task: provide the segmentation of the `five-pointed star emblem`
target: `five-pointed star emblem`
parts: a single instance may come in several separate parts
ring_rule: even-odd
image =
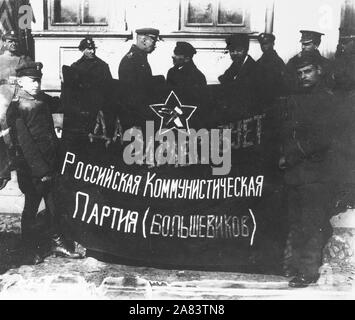
[[[150,105],[150,107],[161,119],[160,129],[159,132],[161,135],[171,130],[176,129],[179,131],[189,135],[190,133],[190,129],[188,121],[197,108],[196,106],[192,106],[182,105],[174,91],[172,91],[164,104],[158,104]]]

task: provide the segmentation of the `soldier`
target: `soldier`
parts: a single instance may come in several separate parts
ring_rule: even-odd
[[[336,120],[342,129],[341,134],[337,135],[336,152],[338,156],[338,167],[342,169],[342,175],[338,170],[337,175],[341,178],[341,182],[338,187],[337,203],[336,207],[337,213],[345,212],[350,208],[355,208],[355,173],[354,169],[355,149],[355,136],[354,132],[355,110],[355,29],[347,28],[340,28],[340,35],[337,55],[334,63],[335,91],[340,101],[338,116]]]
[[[96,56],[96,48],[95,43],[92,38],[87,37],[81,41],[78,48],[84,54],[79,60],[72,64],[71,68],[72,67],[79,71],[80,75],[84,78],[83,81],[82,86],[89,88],[93,86],[103,86],[108,81],[112,79],[112,76],[108,64]]]
[[[227,84],[233,84],[234,87],[241,90],[241,91],[251,89],[255,85],[257,65],[253,58],[248,54],[249,48],[249,38],[248,34],[234,34],[226,39],[227,49],[233,62],[231,66],[225,72],[225,73],[218,78],[222,85]]]
[[[334,84],[333,82],[332,69],[330,60],[326,58],[321,55],[318,49],[321,43],[321,38],[324,34],[319,32],[306,30],[301,30],[300,33],[302,34],[300,42],[302,45],[302,51],[295,56],[291,58],[288,62],[286,66],[287,68],[288,86],[291,91],[297,90],[298,85],[297,82],[298,81],[297,77],[296,64],[298,60],[304,53],[316,55],[314,56],[319,59],[319,63],[321,68],[322,76],[324,80],[326,85],[330,88],[332,88]]]
[[[285,275],[294,277],[289,283],[290,287],[300,288],[305,287],[317,281],[319,275],[318,271],[322,261],[322,249],[329,235],[330,225],[332,190],[331,160],[333,137],[336,129],[333,120],[337,111],[335,107],[336,103],[334,94],[321,83],[321,63],[318,58],[311,54],[303,54],[294,61],[298,78],[299,92],[288,99],[282,131],[282,151],[283,155],[280,161],[280,168],[284,170],[284,180],[288,190],[288,209],[292,250],[292,257]]]
[[[29,57],[25,56],[19,54],[19,39],[17,33],[13,31],[9,31],[2,36],[4,53],[0,57],[0,110],[0,131],[6,131],[7,127],[6,120],[6,112],[14,94],[16,78],[16,67],[23,62],[33,60]],[[10,141],[6,140],[6,136],[2,138],[0,134],[0,190],[3,189],[11,178],[10,174],[11,168],[9,157],[9,145]]]
[[[7,114],[7,121],[9,125],[11,140],[17,151],[16,166],[19,187],[25,196],[25,203],[21,219],[22,237],[24,248],[30,259],[29,264],[39,264],[43,259],[39,249],[40,240],[34,229],[36,217],[41,200],[45,199],[46,210],[50,223],[48,232],[51,238],[53,254],[69,258],[82,258],[79,254],[69,251],[64,243],[59,225],[59,217],[55,210],[54,203],[54,184],[57,168],[57,140],[51,115],[51,98],[40,91],[42,72],[42,63],[24,62],[16,68],[18,86],[14,98],[9,107]]]
[[[279,57],[277,53],[274,49],[275,41],[275,37],[273,34],[261,33],[258,38],[263,55],[257,62],[261,74],[261,78],[263,81],[262,88],[263,93],[262,95],[266,101],[272,103],[275,98],[284,95],[286,92],[285,76],[286,72],[286,66],[283,60]]]
[[[204,75],[196,66],[193,61],[193,57],[196,53],[196,49],[190,44],[186,42],[177,42],[174,50],[173,61],[174,67],[169,70],[167,76],[167,84],[176,87],[188,87],[186,88],[202,87],[207,85],[206,79]]]
[[[133,86],[144,87],[150,84],[153,80],[152,71],[147,58],[147,55],[152,53],[156,47],[156,43],[159,39],[160,31],[156,29],[152,28],[144,28],[136,30],[137,38],[136,44],[132,45],[130,50],[123,58],[120,63],[119,68],[119,80]]]
[[[336,57],[334,64],[334,76],[336,85],[334,89],[345,91],[351,90],[355,88],[355,31],[347,28],[340,28],[340,35],[339,44]]]

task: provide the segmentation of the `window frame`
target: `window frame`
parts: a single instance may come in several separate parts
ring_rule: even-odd
[[[186,32],[207,33],[225,33],[242,32],[249,33],[251,32],[250,21],[250,11],[247,7],[243,9],[243,22],[240,24],[223,24],[219,23],[219,11],[222,0],[212,0],[213,5],[212,10],[212,23],[188,23],[189,9],[189,0],[180,0],[180,31]]]
[[[54,0],[44,0],[44,4],[46,12],[45,23],[45,30],[59,32],[100,32],[98,33],[107,32],[118,32],[127,33],[126,8],[119,3],[115,0],[104,0],[108,2],[108,11],[109,13],[106,17],[106,23],[96,22],[91,23],[87,22],[84,22],[84,0],[77,1],[78,3],[78,23],[68,22],[55,22],[54,19],[55,15],[54,10]],[[122,12],[121,16],[117,16],[113,17],[110,13],[117,12],[117,10]]]

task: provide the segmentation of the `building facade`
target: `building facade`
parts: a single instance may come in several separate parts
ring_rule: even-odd
[[[209,84],[218,83],[217,77],[230,65],[230,59],[225,49],[225,38],[227,34],[238,32],[246,32],[251,34],[250,55],[257,60],[262,53],[255,37],[262,32],[273,32],[276,36],[276,49],[285,62],[293,55],[300,51],[300,29],[316,30],[325,33],[320,49],[323,54],[330,57],[335,53],[339,35],[338,29],[341,23],[343,0],[292,1],[288,0],[186,0],[104,0],[31,0],[35,21],[32,25],[36,60],[44,63],[43,88],[54,92],[60,89],[62,65],[69,65],[80,57],[77,47],[81,39],[87,35],[93,36],[98,47],[97,55],[108,63],[114,78],[118,78],[118,66],[122,57],[126,54],[134,40],[134,29],[150,26],[160,29],[163,41],[159,42],[156,51],[148,57],[155,75],[165,75],[172,64],[171,57],[176,41],[188,41],[196,47],[195,63],[206,76]]]

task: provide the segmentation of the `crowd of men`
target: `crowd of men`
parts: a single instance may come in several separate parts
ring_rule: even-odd
[[[352,185],[354,181],[352,163],[355,155],[351,147],[355,143],[349,131],[355,113],[352,106],[355,98],[355,30],[340,29],[340,38],[335,60],[329,60],[322,56],[318,50],[323,34],[315,31],[301,30],[301,51],[285,64],[274,49],[275,35],[264,33],[259,35],[258,39],[263,54],[257,62],[249,54],[250,38],[248,34],[233,34],[226,39],[227,49],[232,61],[231,66],[218,79],[221,85],[232,89],[239,94],[258,95],[264,103],[272,104],[280,97],[286,97],[283,120],[280,129],[280,156],[279,167],[284,173],[284,182],[286,186],[292,255],[285,263],[285,275],[292,278],[288,285],[292,287],[305,287],[317,281],[322,260],[322,249],[329,236],[329,219],[333,212],[334,180],[341,185]],[[17,36],[12,31],[3,36],[4,54],[0,56],[0,93],[12,103],[0,107],[1,142],[0,190],[9,182],[11,170],[16,169],[20,188],[25,195],[25,205],[22,217],[22,236],[25,247],[33,252],[32,264],[43,261],[38,251],[39,241],[32,231],[40,201],[44,197],[50,221],[50,236],[53,242],[52,253],[71,258],[82,258],[66,240],[58,219],[58,214],[53,204],[53,183],[57,170],[57,141],[50,117],[51,112],[58,109],[59,101],[40,92],[42,65],[18,54]],[[197,51],[189,42],[177,42],[173,55],[173,67],[168,71],[166,79],[153,76],[147,57],[154,51],[160,38],[159,30],[152,28],[136,29],[137,38],[135,43],[121,61],[118,72],[119,80],[129,86],[149,91],[157,81],[165,81],[169,86],[192,89],[207,86],[206,76],[196,67],[193,59]],[[81,83],[86,89],[102,87],[113,78],[108,65],[96,56],[96,48],[94,40],[88,37],[80,42],[79,49],[84,55],[71,66],[89,80]],[[86,98],[98,111],[102,102],[94,90]],[[352,197],[344,197],[338,200],[338,206],[350,206]],[[339,161],[340,171],[333,172],[334,161]]]

